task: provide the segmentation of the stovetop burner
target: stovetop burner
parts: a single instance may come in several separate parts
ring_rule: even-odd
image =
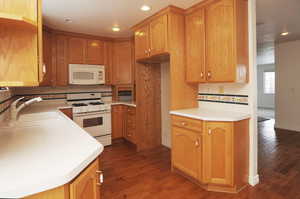
[[[91,102],[88,104],[93,105],[103,105],[105,103],[101,102]]]
[[[75,107],[88,106],[87,104],[83,103],[75,103],[71,105]]]

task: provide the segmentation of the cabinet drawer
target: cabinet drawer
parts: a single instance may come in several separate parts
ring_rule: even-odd
[[[172,125],[183,128],[195,131],[200,132],[202,133],[203,121],[199,120],[193,119],[188,118],[179,116],[172,116]]]
[[[128,115],[130,115],[134,116],[136,113],[136,109],[133,107],[128,107],[127,111]]]

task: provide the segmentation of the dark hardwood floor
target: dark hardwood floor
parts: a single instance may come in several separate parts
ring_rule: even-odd
[[[133,147],[123,142],[117,143],[110,147],[105,148],[102,158],[102,163],[105,179],[102,189],[102,199],[203,199],[275,199],[300,199],[300,133],[295,133],[284,131],[274,132],[274,123],[273,119],[259,124],[259,166],[260,184],[254,187],[248,187],[239,193],[235,194],[216,193],[205,191],[183,177],[170,171],[170,152],[166,147],[161,147],[151,151],[140,153],[136,153]]]

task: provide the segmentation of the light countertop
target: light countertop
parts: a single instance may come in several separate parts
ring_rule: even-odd
[[[222,111],[206,109],[194,108],[190,109],[175,110],[170,112],[170,114],[175,115],[187,117],[191,118],[196,119],[207,121],[232,121],[230,122],[240,121],[245,119],[249,119],[251,116],[250,114],[246,113],[235,112],[227,111]]]
[[[13,127],[6,127],[3,123],[0,128],[0,198],[21,198],[61,186],[68,183],[72,180],[94,160],[103,152],[103,146],[76,124],[62,113],[57,111],[58,107],[69,107],[63,103],[57,103],[41,102],[40,104],[36,104],[26,108],[22,113],[17,124]]]

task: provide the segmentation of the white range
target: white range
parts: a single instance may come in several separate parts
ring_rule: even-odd
[[[67,103],[73,107],[73,119],[75,123],[76,123],[101,143],[105,146],[110,145],[112,141],[111,132],[111,104],[103,104],[102,97],[101,93],[80,93],[78,94],[67,94]]]

